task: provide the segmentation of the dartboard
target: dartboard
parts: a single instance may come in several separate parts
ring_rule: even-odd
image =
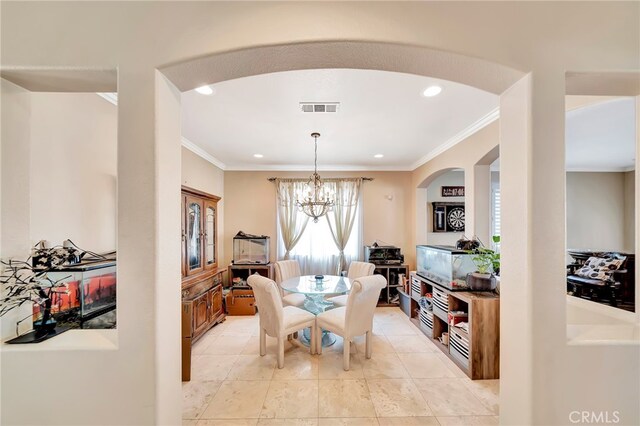
[[[465,213],[464,208],[456,207],[449,210],[447,216],[447,221],[449,225],[453,231],[463,231],[465,227]]]

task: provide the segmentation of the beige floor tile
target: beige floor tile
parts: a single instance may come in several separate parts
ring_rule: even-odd
[[[326,347],[323,347],[323,352],[329,352],[338,353],[342,354],[344,345],[343,347],[344,342],[342,337],[335,335],[334,335],[336,340],[334,344],[330,346]],[[357,353],[357,349],[355,344],[351,344],[350,347],[350,353],[353,354]]]
[[[382,418],[382,417],[378,419],[380,426],[438,426],[439,424],[436,417],[390,417]]]
[[[357,354],[351,354],[350,359],[350,367],[348,371],[343,370],[343,357],[342,353],[325,352],[318,356],[319,362],[319,379],[359,379],[364,378],[362,364]]]
[[[482,403],[464,384],[462,379],[423,379],[414,381],[436,416],[453,416],[492,415],[493,413],[486,407]]]
[[[205,419],[237,419],[258,418],[269,387],[270,381],[224,381],[221,386],[201,417]]]
[[[258,419],[203,419],[198,421],[197,426],[256,426]]]
[[[432,412],[415,385],[411,379],[367,379],[367,382],[372,400],[378,417],[399,417],[422,416],[431,416]]]
[[[182,387],[183,400],[182,407],[182,419],[197,419],[203,412],[221,385],[223,381],[191,381],[189,382],[183,382]]]
[[[395,320],[397,321],[386,323],[382,323],[380,326],[381,331],[387,336],[402,335],[416,335],[420,331],[409,323],[402,321]]]
[[[406,316],[397,308],[376,308],[374,316],[374,320],[381,322],[391,321],[401,319]]]
[[[461,367],[453,361],[444,353],[439,350],[435,352],[437,356],[445,365],[452,373],[456,378],[468,378],[467,374],[463,371]]]
[[[181,426],[196,426],[197,424],[197,420],[191,419],[183,419],[181,424],[183,425]]]
[[[364,380],[319,380],[319,417],[332,417],[336,418],[345,417],[375,417],[375,410],[369,392],[366,381]]]
[[[433,343],[428,340],[424,335],[411,335],[409,336],[388,336],[388,340],[396,352],[401,353],[427,353],[434,352],[438,350]]]
[[[259,334],[259,320],[257,315],[255,316],[228,316],[225,322],[225,327],[221,331],[223,335],[250,335]]]
[[[263,405],[263,408],[260,414],[260,418],[286,418],[290,419],[311,418],[318,418],[318,381],[314,380],[283,380],[281,381],[272,381]]]
[[[462,381],[480,401],[496,415],[499,414],[499,380],[476,380],[464,379]]]
[[[318,418],[310,418],[308,419],[259,419],[257,425],[260,426],[318,426]]]
[[[436,426],[438,421],[444,425],[498,425],[499,380],[470,381],[462,370],[421,333],[398,308],[377,308],[374,315],[373,359],[365,360],[364,336],[355,337],[351,350],[351,369],[346,373],[342,368],[342,340],[339,336],[334,347],[325,348],[322,356],[312,356],[300,341],[285,342],[285,367],[279,370],[275,365],[277,340],[267,337],[267,357],[259,358],[259,317],[233,317],[209,330],[193,347],[193,381],[183,384],[184,414],[184,425],[213,426],[244,426],[269,425],[299,426],[362,425]],[[315,399],[317,412],[304,413],[305,409],[313,410],[312,405],[280,405],[280,401],[297,399],[308,401]],[[382,379],[411,373],[412,367],[415,379]],[[308,385],[301,392],[288,382],[299,382]],[[298,396],[315,386],[316,396]],[[425,414],[401,414],[414,410],[430,410]],[[415,389],[407,391],[401,383],[406,387],[413,385]],[[294,389],[295,396],[284,395]],[[259,419],[260,415],[277,417]],[[380,417],[382,415],[401,416],[406,417]],[[303,410],[303,414],[295,414],[295,410]],[[417,376],[437,376],[423,379]],[[277,418],[283,415],[297,418]],[[300,418],[304,414],[315,417]],[[420,398],[427,401],[416,403]],[[268,378],[259,381],[256,377]]]
[[[273,380],[301,380],[318,379],[319,375],[319,357],[309,353],[308,348],[305,347],[301,348],[295,348],[285,354],[284,366],[282,369],[276,368],[273,375]]]
[[[235,362],[238,356],[236,355],[196,355],[192,357],[192,381],[202,381],[225,380],[231,368]]]
[[[450,370],[438,357],[436,353],[399,353],[398,356],[411,377],[416,379],[429,378],[433,378],[454,377],[454,374]]]
[[[212,333],[213,329],[212,329],[203,336],[192,345],[192,354],[199,355],[205,354],[205,350],[219,337],[219,334]]]
[[[437,417],[440,425],[445,426],[499,426],[499,418],[496,416],[454,416],[452,417]]]
[[[257,355],[238,355],[238,357],[228,374],[227,380],[271,380],[277,363],[277,358],[273,355],[267,355],[263,356]]]
[[[246,355],[259,355],[259,336],[250,336],[250,338],[247,342],[241,354]],[[277,356],[277,339],[267,336],[267,354]],[[288,341],[288,340],[284,342],[285,354],[289,351],[294,349],[298,347],[303,347],[302,343],[295,341]]]
[[[388,339],[384,334],[378,335],[374,334],[372,337],[372,353],[395,353],[396,351],[390,343]],[[364,336],[359,336],[353,339],[358,353],[363,354],[365,353],[365,340]]]
[[[320,418],[318,424],[320,426],[379,426],[378,420],[374,416],[369,418]]]
[[[399,358],[395,353],[373,353],[371,359],[366,359],[365,354],[359,354],[360,360],[362,364],[364,377],[368,379],[402,378],[409,378],[409,375]]]
[[[220,354],[229,355],[242,353],[243,350],[251,337],[250,335],[229,335],[223,334],[216,337],[215,341],[209,344],[204,351],[205,354],[213,355]]]

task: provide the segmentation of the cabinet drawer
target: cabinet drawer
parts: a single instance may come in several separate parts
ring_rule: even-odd
[[[432,294],[433,296],[432,300],[433,306],[433,312],[440,318],[447,322],[448,316],[448,294],[434,286]]]
[[[194,300],[202,294],[205,293],[216,285],[214,279],[217,275],[214,277],[210,277],[191,286],[187,288],[183,289],[181,294],[183,300]]]
[[[411,295],[413,299],[417,300],[422,296],[421,291],[421,286],[422,284],[420,280],[414,277],[411,277]]]
[[[428,337],[433,338],[433,312],[420,308],[419,323],[420,327]]]
[[[450,327],[449,340],[450,353],[461,363],[468,369],[469,361],[470,348],[468,339],[461,334],[456,331],[454,327]]]

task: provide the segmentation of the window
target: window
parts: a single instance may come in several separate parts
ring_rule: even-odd
[[[492,186],[491,197],[491,236],[501,236],[501,210],[500,191],[499,184],[495,184]],[[493,243],[494,248],[499,248],[499,243]]]
[[[337,271],[339,259],[339,251],[334,241],[329,228],[326,217],[322,217],[316,224],[310,219],[300,240],[290,253],[290,258],[298,260],[300,264],[303,274],[328,274],[335,275]],[[360,257],[360,247],[362,246],[361,219],[361,211],[357,212],[352,231],[345,249],[345,260],[347,265],[353,260],[358,260]],[[359,205],[358,210],[361,210]]]
[[[287,236],[287,241],[294,241],[299,237],[297,244],[290,250],[289,257],[299,262],[303,274],[329,274],[334,275],[339,273],[340,252],[333,238],[330,225],[335,220],[339,220],[344,230],[342,235],[349,233],[344,251],[345,263],[344,268],[353,260],[359,260],[361,256],[362,244],[362,193],[360,189],[363,180],[357,178],[342,178],[325,181],[325,185],[329,185],[337,200],[333,211],[322,217],[315,223],[295,206],[296,193],[304,189],[305,181],[278,179],[277,207],[278,211],[277,240],[277,259],[283,259],[286,252],[283,235]],[[346,224],[352,221],[353,224],[349,232]],[[283,233],[283,225],[287,231]]]

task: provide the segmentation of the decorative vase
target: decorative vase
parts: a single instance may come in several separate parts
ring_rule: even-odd
[[[477,291],[491,291],[495,289],[497,284],[496,277],[491,273],[482,273],[475,272],[467,274],[466,283],[470,290]]]

